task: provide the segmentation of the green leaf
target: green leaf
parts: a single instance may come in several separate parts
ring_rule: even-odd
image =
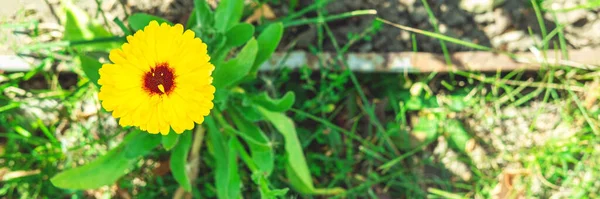
[[[16,132],[26,138],[32,137],[31,136],[31,132],[30,132],[22,127],[21,126],[17,126],[15,127],[14,128],[15,132]]]
[[[207,126],[208,137],[210,141],[209,149],[213,154],[215,157],[216,162],[217,160],[217,164],[219,164],[218,162],[224,160],[222,159],[227,150],[227,148],[225,147],[225,143],[226,144],[221,131],[220,130],[216,125],[214,120],[212,116],[208,116],[206,117],[205,118],[205,122]]]
[[[279,198],[285,196],[289,190],[288,188],[278,189],[271,189],[269,185],[269,182],[267,178],[263,173],[259,172],[254,172],[251,177],[251,178],[258,186],[261,196],[261,198]]]
[[[434,140],[438,138],[439,134],[439,124],[440,120],[438,118],[435,114],[428,111],[422,111],[419,115],[414,118],[411,123],[414,125],[411,132],[405,131],[400,131],[396,134],[390,136],[394,143],[397,147],[403,150],[411,150],[421,146],[425,143],[429,143]]]
[[[242,105],[238,107],[234,107],[236,108],[241,112],[245,114],[242,114],[243,117],[252,122],[255,122],[260,121],[263,119],[262,115],[261,115],[253,104],[249,104],[251,105]]]
[[[301,145],[296,133],[295,125],[291,119],[282,113],[269,111],[268,109],[262,107],[258,107],[259,112],[261,112],[266,119],[271,122],[274,126],[282,135],[285,141],[285,149],[287,157],[286,165],[286,173],[292,186],[298,191],[305,194],[309,194],[314,191],[314,187],[302,149]]]
[[[447,102],[445,103],[449,110],[456,112],[459,112],[476,103],[476,100],[473,99],[475,98],[467,97],[470,91],[466,88],[463,90],[459,90],[453,93],[449,96],[448,97]]]
[[[221,132],[216,126],[212,117],[206,117],[205,120],[208,128],[208,132],[212,154],[216,161],[215,168],[215,184],[217,191],[218,198],[240,198],[241,194],[241,188],[242,186],[237,163],[237,155],[234,144],[233,139],[226,141]]]
[[[313,184],[311,180],[308,184],[302,176],[304,174],[299,174],[298,170],[297,172],[290,164],[292,164],[288,162],[288,163],[284,165],[285,169],[286,176],[288,177],[290,183],[295,190],[301,193],[305,194],[309,194],[313,193],[315,189]],[[288,159],[290,159],[289,156]]]
[[[144,140],[146,132],[134,131],[126,136],[122,143],[112,149],[106,154],[85,165],[67,170],[60,173],[51,178],[50,180],[54,186],[67,189],[96,189],[106,185],[114,184],[119,178],[129,172],[133,164],[137,162],[141,156],[138,156],[134,158],[127,158],[123,150],[130,145]],[[153,147],[140,148],[146,150],[146,153],[150,151]]]
[[[215,28],[220,32],[225,32],[237,24],[241,19],[243,13],[244,5],[243,0],[221,0],[215,12]]]
[[[89,80],[90,80],[99,90],[100,86],[98,83],[99,75],[99,70],[102,66],[102,65],[98,60],[88,56],[84,55],[78,55],[81,65],[81,67],[84,73]]]
[[[134,158],[139,156],[143,156],[149,151],[155,147],[159,144],[161,139],[161,135],[157,135],[151,134],[144,132],[139,136],[138,141],[131,143],[128,144],[125,148],[125,157],[130,158]]]
[[[417,96],[411,96],[410,99],[407,100],[406,103],[407,110],[413,110],[411,111],[417,110],[421,110],[423,107],[423,99],[421,97]]]
[[[426,142],[432,139],[436,139],[437,138],[439,123],[440,122],[436,116],[432,113],[425,113],[424,115],[417,118],[417,122],[413,128],[412,134],[418,140],[413,140],[414,143],[414,141],[418,141],[419,143]]]
[[[255,57],[258,50],[257,42],[255,39],[251,39],[244,47],[236,57],[235,59],[230,60],[223,64],[217,67],[213,73],[213,84],[217,90],[225,88],[233,85],[240,81],[244,77],[249,73],[251,67]]]
[[[281,23],[277,23],[269,25],[258,37],[259,51],[257,54],[256,59],[252,67],[251,73],[255,73],[258,70],[259,66],[269,59],[278,46],[283,35],[283,24]]]
[[[180,136],[180,140],[172,151],[171,154],[170,164],[172,175],[182,188],[188,192],[192,192],[191,183],[186,171],[187,171],[186,166],[189,151],[191,147],[192,141],[192,131],[184,131],[182,135]]]
[[[167,20],[166,19],[151,15],[143,13],[133,13],[128,19],[129,24],[134,31],[134,32],[140,30],[144,29],[151,21],[156,20],[160,25],[164,22],[169,23],[167,24],[173,25],[172,23]]]
[[[213,17],[213,13],[207,2],[204,0],[194,0],[194,11],[191,13],[186,26],[188,28],[199,28],[201,29],[209,27],[213,25],[214,18]]]
[[[239,175],[239,172],[237,158],[237,154],[235,149],[234,142],[235,137],[231,137],[229,140],[228,145],[229,150],[227,155],[228,159],[227,165],[224,165],[227,170],[219,173],[227,175],[220,175],[223,176],[227,176],[228,181],[227,186],[228,187],[227,192],[227,198],[241,198],[241,190],[242,186],[241,179]],[[216,171],[219,172],[219,170]]]
[[[465,100],[465,96],[458,96],[452,95],[447,98],[448,100],[445,105],[450,111],[459,112],[463,110],[468,107],[467,104],[467,102]]]
[[[288,91],[282,98],[278,99],[274,99],[268,96],[267,92],[264,92],[252,98],[253,101],[257,104],[271,111],[278,112],[282,112],[286,111],[290,109],[294,103],[295,99],[295,95],[293,91]]]
[[[406,104],[407,110],[411,111],[424,110],[422,109],[438,108],[439,106],[436,96],[429,97],[421,96],[409,96],[411,97],[406,100]]]
[[[65,4],[66,19],[65,24],[65,30],[63,39],[67,41],[73,41],[90,40],[100,38],[106,38],[114,36],[109,32],[101,25],[92,21],[86,12],[69,2]],[[96,43],[85,45],[79,45],[74,47],[75,49],[83,51],[89,51],[96,50],[105,51],[113,48],[118,46],[118,44],[110,42],[106,42],[102,43]]]
[[[222,110],[226,110],[227,106],[227,102],[231,93],[228,89],[219,89],[215,91],[214,98],[213,102],[216,104],[220,104],[219,109]]]
[[[130,35],[132,34],[131,29],[126,26],[125,26],[124,22],[120,19],[116,17],[113,20],[114,23],[117,24],[118,27],[122,30],[125,35]]]
[[[227,39],[224,33],[214,33],[211,38],[210,36],[206,41],[208,47],[208,51],[211,58],[210,62],[211,61],[214,64],[218,66],[220,62],[224,60],[225,59],[221,57],[226,57],[222,54],[228,54],[229,50],[225,51],[226,47]],[[216,61],[212,59],[217,59]]]
[[[236,25],[230,29],[226,32],[227,44],[229,46],[233,47],[237,47],[242,45],[252,38],[255,30],[254,26],[248,23],[241,23]]]
[[[448,142],[449,146],[460,152],[465,153],[466,153],[466,147],[467,143],[472,137],[471,135],[467,133],[467,132],[460,121],[455,119],[451,119],[446,123],[446,127],[445,129],[448,136]]]
[[[168,135],[164,136],[162,136],[162,144],[163,148],[168,151],[174,148],[178,142],[180,135],[171,130]]]
[[[234,108],[231,112],[231,117],[236,126],[243,134],[242,138],[246,141],[251,152],[252,160],[257,166],[260,171],[268,176],[270,175],[274,167],[274,163],[275,155],[273,151],[272,144],[269,140],[265,133],[256,125],[246,119],[239,114],[241,113]]]

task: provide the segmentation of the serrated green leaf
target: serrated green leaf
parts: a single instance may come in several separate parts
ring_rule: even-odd
[[[237,47],[242,45],[252,38],[254,33],[254,26],[250,24],[246,23],[241,23],[236,25],[229,29],[226,33],[227,41],[227,45],[233,47]]]
[[[151,21],[156,20],[160,25],[164,22],[169,23],[167,24],[173,25],[172,23],[167,20],[163,18],[143,13],[133,13],[128,19],[129,24],[134,31],[134,32],[140,30],[144,29]]]
[[[273,150],[272,145],[269,140],[265,133],[256,125],[242,117],[239,111],[233,110],[231,112],[231,117],[236,126],[243,135],[242,137],[246,142],[250,150],[253,162],[257,165],[258,168],[263,174],[270,175],[274,167],[274,163],[275,157]]]
[[[188,154],[190,150],[192,142],[192,131],[185,131],[178,137],[180,137],[178,142],[175,146],[171,152],[170,166],[173,176],[182,188],[188,192],[192,191],[191,187],[191,183],[189,178],[187,174],[186,163],[187,165]]]
[[[240,22],[243,13],[244,5],[244,0],[221,0],[218,5],[215,12],[215,27],[218,31],[223,33],[225,32]]]
[[[256,56],[258,49],[257,41],[255,39],[251,39],[234,59],[230,60],[225,63],[217,67],[213,73],[213,84],[217,90],[221,89],[226,88],[235,84],[248,74]]]
[[[271,111],[278,112],[283,112],[289,110],[293,105],[295,100],[295,96],[294,92],[290,91],[288,91],[282,98],[278,99],[274,99],[268,96],[267,92],[264,92],[252,98],[253,101],[257,104]]]
[[[269,59],[278,46],[283,35],[284,28],[282,23],[277,23],[269,25],[259,36],[257,40],[258,40],[259,50],[256,56],[256,59],[252,67],[251,73],[255,73],[258,70],[259,66]]]
[[[178,134],[171,130],[168,135],[164,136],[162,136],[162,144],[163,148],[168,151],[172,149],[176,146],[180,137],[180,134]]]
[[[124,152],[125,148],[134,143],[144,141],[146,132],[135,131],[126,136],[122,143],[112,149],[106,154],[85,165],[67,170],[60,173],[51,178],[50,180],[54,186],[67,189],[96,189],[106,185],[114,184],[120,177],[128,173],[133,164],[137,162],[141,156],[139,156],[132,158],[127,158]],[[145,147],[146,153],[150,151],[153,147]]]
[[[275,128],[283,135],[285,142],[285,149],[287,158],[286,165],[286,172],[292,186],[298,191],[305,194],[311,194],[314,190],[314,186],[310,175],[305,157],[303,153],[301,145],[296,133],[295,125],[291,119],[282,113],[277,112],[273,112],[265,108],[259,106],[258,109],[268,121],[272,123]]]
[[[99,75],[99,70],[102,66],[102,65],[98,60],[88,56],[84,55],[78,55],[81,65],[81,67],[84,73],[89,80],[90,80],[99,90],[100,86],[98,83]]]
[[[192,13],[190,14],[186,27],[189,28],[198,28],[203,29],[212,26],[214,21],[213,12],[206,1],[204,0],[194,0],[194,9]]]

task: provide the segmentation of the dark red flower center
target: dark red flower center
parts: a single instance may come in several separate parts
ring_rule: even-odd
[[[174,72],[172,68],[166,63],[158,64],[148,72],[144,74],[143,81],[144,88],[148,93],[152,95],[156,94],[160,95],[165,94],[169,94],[173,91],[175,87],[174,76]]]

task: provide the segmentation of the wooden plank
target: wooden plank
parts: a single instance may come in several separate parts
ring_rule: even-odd
[[[594,49],[569,50],[569,60],[564,60],[559,54],[554,51],[547,53],[547,58],[544,59],[541,53],[536,51],[521,53],[517,53],[517,58],[513,59],[507,55],[490,52],[475,51],[469,52],[460,52],[451,54],[451,58],[454,65],[447,65],[443,55],[439,54],[423,52],[401,52],[379,53],[348,53],[344,55],[348,68],[357,72],[402,72],[413,73],[448,72],[454,70],[467,70],[484,72],[511,71],[519,69],[527,71],[535,71],[539,69],[544,61],[551,65],[560,65],[588,69],[593,69],[600,66],[600,48]],[[319,69],[321,65],[320,60],[324,63],[325,67],[332,67],[336,62],[334,53],[326,53],[313,54],[303,51],[293,51],[291,52],[277,52],[273,54],[272,58],[263,64],[259,69],[261,71],[277,70],[283,67],[294,69],[306,66],[312,69]],[[15,72],[19,72],[31,70],[30,64],[24,59],[17,56],[5,55],[0,55],[0,71]]]
[[[514,59],[507,55],[490,52],[475,51],[471,52],[459,52],[451,55],[453,66],[447,65],[443,55],[424,52],[402,52],[380,53],[347,53],[344,58],[351,70],[359,72],[402,72],[415,73],[448,72],[454,70],[466,70],[486,72],[507,71],[511,71],[519,69],[527,71],[535,71],[540,69],[544,62],[551,65],[561,65],[589,69],[600,67],[600,49],[585,49],[583,50],[573,50],[569,51],[569,60],[564,60],[560,55],[556,56],[554,51],[547,54],[547,58],[543,58],[543,54],[529,52],[516,54],[517,59]],[[265,71],[273,70],[284,67],[294,69],[306,66],[313,69],[317,69],[320,67],[319,58],[325,63],[326,67],[330,67],[335,62],[333,53],[326,53],[312,54],[302,51],[293,51],[289,53],[278,52],[273,54],[272,58],[261,66],[258,70]]]

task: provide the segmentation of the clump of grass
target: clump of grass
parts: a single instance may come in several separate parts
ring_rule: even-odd
[[[527,74],[521,71],[513,71],[507,74],[498,73],[493,75],[467,71],[455,71],[451,73],[467,78],[468,82],[472,84],[474,80],[479,81],[469,92],[485,94],[484,96],[474,96],[480,103],[471,105],[469,112],[475,112],[493,107],[494,111],[500,111],[506,107],[515,107],[530,106],[533,102],[545,104],[555,104],[559,102],[560,120],[573,127],[572,129],[563,129],[563,133],[573,133],[567,141],[552,140],[554,135],[539,135],[548,137],[530,138],[534,139],[549,139],[554,141],[549,141],[542,145],[531,148],[523,148],[508,154],[500,168],[496,168],[477,174],[473,180],[467,183],[472,184],[475,189],[471,189],[468,193],[458,194],[451,197],[469,197],[474,196],[486,198],[498,193],[492,189],[499,184],[497,178],[512,164],[516,164],[529,171],[529,175],[518,177],[524,182],[518,185],[526,196],[531,197],[565,196],[584,197],[598,194],[595,185],[591,185],[583,176],[587,175],[596,176],[598,168],[597,160],[593,156],[593,146],[598,143],[597,134],[597,116],[594,110],[583,106],[582,97],[590,99],[590,96],[582,93],[582,86],[591,82],[581,79],[575,81],[559,74],[588,74],[592,71],[566,66],[556,65],[543,61],[542,68],[534,77],[533,81],[524,82],[517,80]],[[537,1],[530,1],[536,14],[539,24],[543,41],[532,48],[540,49],[542,61],[546,53],[561,52],[564,57],[568,57],[568,51],[561,24],[556,24],[556,29],[549,32],[544,23],[541,9]],[[491,48],[471,43],[426,30],[420,30],[404,26],[382,19],[377,19],[385,23],[414,33],[427,35],[443,41],[466,46],[478,50],[495,51]],[[437,189],[430,189],[428,193],[440,197],[450,197],[448,193],[459,193],[460,188],[456,187],[441,191]],[[532,112],[534,118],[530,121],[529,130],[535,130],[534,125],[545,110],[540,109]],[[585,185],[580,187],[570,184],[574,181],[583,180]],[[559,49],[549,49],[549,42],[557,42]],[[500,116],[497,120],[503,121],[502,113],[497,112],[492,114]],[[478,173],[475,165],[471,165],[473,172]],[[430,11],[430,21],[436,21]],[[456,86],[458,82],[451,82],[449,86]],[[506,134],[497,136],[511,136],[511,131]],[[502,150],[494,153],[503,154]],[[513,56],[510,52],[502,52]],[[473,164],[466,160],[465,164]],[[545,12],[555,12],[549,9]],[[449,52],[444,52],[447,57]],[[492,143],[483,143],[489,145]]]

